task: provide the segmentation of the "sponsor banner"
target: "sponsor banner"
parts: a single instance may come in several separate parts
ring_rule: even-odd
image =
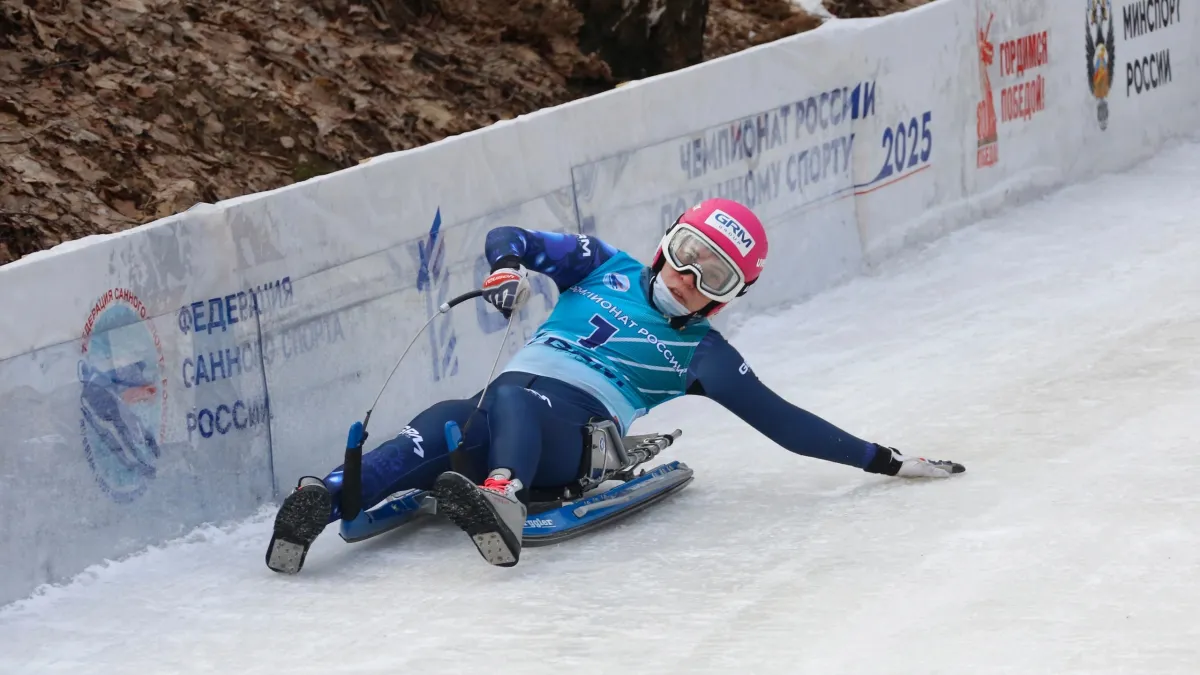
[[[1124,79],[1124,96],[1129,97],[1151,93],[1173,84],[1174,80],[1171,58],[1171,45],[1178,51],[1188,39],[1196,37],[1188,29],[1182,18],[1184,0],[1136,0],[1120,5],[1121,35],[1128,47],[1121,50],[1125,56]]]
[[[988,11],[984,23],[981,12],[977,19],[976,45],[978,52],[980,95],[976,110],[976,168],[995,166],[1000,160],[1000,128],[1004,125],[1029,121],[1036,115],[1046,110],[1046,67],[1050,60],[1050,35],[1045,18],[1033,13],[1034,20],[1014,25],[1006,21],[1005,31],[1023,33],[1014,37],[1002,36],[994,11]],[[1038,18],[1042,18],[1042,26],[1037,26]]]
[[[1063,51],[1060,41],[1067,37],[1052,28],[1052,17],[1045,9],[1046,3],[1030,0],[1017,0],[1007,3],[990,0],[979,0],[974,18],[974,56],[979,87],[975,96],[973,156],[969,164],[977,171],[985,170],[986,174],[975,179],[978,189],[988,190],[997,178],[1041,162],[1041,155],[1045,150],[1045,137],[1056,121],[1053,115],[1047,115],[1048,106],[1061,105],[1063,86],[1051,66]]]
[[[1153,154],[1171,139],[1196,133],[1200,91],[1195,74],[1200,62],[1196,36],[1200,35],[1200,12],[1186,0],[1082,0],[1068,18],[1066,7],[1055,7],[1062,21],[1085,22],[1086,30],[1081,30],[1074,51],[1084,56],[1084,66],[1075,69],[1074,77],[1086,78],[1087,108],[1074,114],[1083,131],[1077,158],[1086,169],[1073,174],[1071,178],[1083,178],[1098,172],[1122,169]]]
[[[852,194],[864,257],[869,262],[877,261],[912,241],[926,239],[962,222],[961,218],[946,213],[945,206],[959,204],[965,196],[961,180],[965,166],[959,149],[969,142],[967,120],[974,111],[974,100],[968,101],[968,88],[950,83],[970,82],[973,77],[972,64],[962,57],[970,52],[970,37],[958,28],[970,24],[974,3],[938,2],[913,12],[896,15],[895,20],[870,24],[858,35],[847,37],[848,48],[861,56],[870,71],[884,73],[878,80],[877,111],[855,122],[856,137]],[[912,34],[939,35],[937,40],[911,40]],[[895,67],[901,62],[915,65],[902,68]]]
[[[965,149],[967,201],[955,218],[968,223],[1065,185],[1107,171],[1120,170],[1151,155],[1171,138],[1196,131],[1195,114],[1200,87],[1176,87],[1181,67],[1195,66],[1196,54],[1191,41],[1181,39],[1197,33],[1197,24],[1177,2],[1118,3],[1111,0],[1075,0],[1063,2],[976,0],[973,20],[959,28],[972,27],[970,61],[975,68],[971,144]],[[953,209],[953,201],[942,200],[944,207]]]
[[[88,310],[76,317],[80,338],[0,362],[0,422],[10,442],[0,454],[0,476],[12,477],[0,492],[0,509],[16,515],[0,533],[0,565],[8,572],[0,582],[0,603],[21,597],[41,583],[57,582],[102,559],[119,557],[203,523],[243,516],[273,495],[269,456],[265,389],[261,378],[229,379],[242,369],[261,373],[261,365],[236,349],[221,354],[208,343],[199,357],[191,339],[179,333],[174,315],[152,316],[140,293],[117,286],[95,294]],[[226,330],[232,344],[244,342],[255,332],[253,320]],[[185,364],[203,359],[205,373],[217,376],[189,383],[181,373],[195,377]],[[229,404],[208,401],[211,395]]]
[[[875,114],[877,87],[876,81],[842,83],[767,107],[760,111],[683,136],[574,167],[573,174],[583,232],[595,234],[633,253],[658,239],[683,210],[707,198],[722,197],[740,201],[760,213],[818,206],[850,193],[853,188],[850,169],[855,140],[853,121]],[[633,220],[621,212],[632,207],[654,216],[648,224],[645,217]]]

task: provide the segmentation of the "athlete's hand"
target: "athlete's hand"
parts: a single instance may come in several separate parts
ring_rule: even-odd
[[[514,268],[503,267],[495,270],[484,280],[482,286],[483,298],[494,306],[508,319],[514,311],[519,311],[526,301],[530,293],[530,289],[526,270],[520,267]]]

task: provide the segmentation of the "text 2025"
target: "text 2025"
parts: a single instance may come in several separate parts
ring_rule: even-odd
[[[885,129],[882,139],[882,146],[885,152],[883,166],[876,180],[884,179],[894,174],[901,173],[929,160],[932,150],[933,139],[931,125],[931,111],[925,111],[919,121],[915,116],[907,122],[902,121],[895,126]]]

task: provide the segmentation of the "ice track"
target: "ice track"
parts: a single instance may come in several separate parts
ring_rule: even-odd
[[[968,474],[944,483],[906,484],[793,456],[704,401],[674,401],[634,429],[682,426],[685,438],[664,456],[683,459],[698,471],[695,484],[659,508],[584,539],[527,553],[515,569],[490,568],[462,534],[443,524],[348,547],[329,528],[298,577],[276,576],[262,564],[270,513],[228,529],[203,529],[182,541],[85,573],[77,581],[0,610],[0,672],[7,673],[572,673],[1196,673],[1200,660],[1200,147],[1187,144],[1125,174],[1074,187],[965,230],[775,316],[756,318],[733,337],[760,376],[797,403],[867,438],[966,463]]]

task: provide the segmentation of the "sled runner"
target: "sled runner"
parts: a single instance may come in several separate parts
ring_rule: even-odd
[[[673,461],[648,470],[638,471],[639,467],[655,457],[683,434],[678,429],[670,433],[638,435],[622,438],[611,421],[603,420],[588,425],[584,432],[585,451],[579,479],[555,491],[530,489],[530,502],[522,536],[524,547],[535,547],[558,543],[592,531],[606,524],[648,508],[684,488],[693,478],[693,470],[680,461]],[[347,542],[359,542],[399,528],[418,518],[439,515],[436,497],[428,490],[408,490],[391,495],[381,504],[340,523],[340,536]],[[457,434],[457,428],[448,426],[446,434]]]

